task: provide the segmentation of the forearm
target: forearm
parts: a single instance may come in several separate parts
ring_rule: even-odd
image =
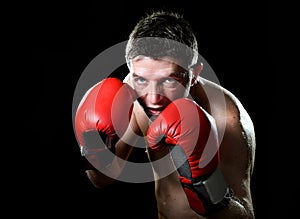
[[[254,219],[255,217],[253,211],[253,210],[247,202],[242,203],[242,202],[233,197],[229,202],[227,206],[221,210],[212,214],[205,218],[210,219],[230,219],[234,218],[247,219]]]
[[[105,187],[111,184],[116,180],[107,176],[101,172],[97,170],[87,170],[86,172],[87,176],[94,187],[100,189]]]

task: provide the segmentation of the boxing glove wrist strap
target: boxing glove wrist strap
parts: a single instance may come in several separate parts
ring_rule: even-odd
[[[80,146],[80,151],[82,156],[84,156],[95,155],[108,149],[113,153],[115,152],[115,146],[117,139],[116,140],[112,140],[111,138],[106,135],[102,133],[98,133],[97,131],[89,131],[83,133],[83,138],[86,146]]]
[[[221,170],[218,168],[205,180],[197,182],[194,182],[193,185],[196,189],[197,190],[204,190],[204,195],[212,204],[216,204],[222,201],[229,191],[228,190],[228,186],[223,177]]]
[[[187,184],[183,184],[183,185],[196,193],[199,198],[203,203],[205,207],[206,213],[205,215],[209,215],[210,213],[215,212],[227,206],[232,196],[232,193],[224,179],[221,171],[218,167],[206,180],[199,180],[201,181],[194,180],[192,185]]]

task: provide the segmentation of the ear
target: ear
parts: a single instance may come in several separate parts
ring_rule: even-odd
[[[203,67],[203,63],[202,62],[198,64],[193,68],[192,73],[193,77],[191,82],[191,86],[195,85],[197,82],[197,80],[199,76],[201,71],[202,71]]]

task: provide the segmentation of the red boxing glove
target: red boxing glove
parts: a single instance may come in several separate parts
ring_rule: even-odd
[[[211,198],[204,182],[211,175],[218,175],[214,177],[213,182],[220,178],[220,171],[215,171],[219,164],[219,157],[217,133],[214,121],[211,116],[206,113],[203,109],[192,100],[186,98],[182,98],[174,101],[168,105],[165,109],[153,122],[150,126],[147,133],[147,140],[151,150],[163,150],[170,146],[171,152],[171,156],[179,174],[179,178],[189,201],[191,208],[200,214],[207,215],[209,211],[215,210],[217,206]],[[216,174],[212,173],[219,172]]]
[[[116,78],[106,78],[92,87],[85,95],[80,103],[75,116],[75,131],[80,147],[82,155],[87,159],[92,166],[90,166],[86,169],[102,168],[109,164],[113,160],[114,146],[115,144],[127,129],[132,111],[133,103],[136,98],[136,95],[133,89],[128,85]]]

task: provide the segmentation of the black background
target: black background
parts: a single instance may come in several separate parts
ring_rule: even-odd
[[[101,218],[113,218],[119,216],[123,218],[155,218],[156,213],[152,183],[138,184],[117,183],[102,191],[98,191],[92,187],[82,170],[79,149],[73,130],[72,117],[72,102],[75,88],[81,74],[90,61],[104,50],[118,43],[125,41],[136,23],[144,14],[152,9],[168,9],[181,13],[191,24],[199,41],[199,52],[212,67],[222,85],[236,95],[241,101],[253,120],[256,131],[257,143],[255,166],[251,185],[256,217],[261,218],[268,210],[269,203],[277,203],[273,200],[265,200],[270,198],[268,158],[268,145],[271,144],[270,131],[273,112],[269,110],[274,90],[270,88],[273,78],[268,70],[267,51],[267,6],[263,2],[241,1],[166,1],[147,1],[136,3],[123,2],[33,3],[9,4],[6,9],[10,12],[5,16],[8,25],[3,34],[9,38],[4,42],[11,53],[7,53],[9,69],[7,73],[12,79],[12,88],[6,92],[14,96],[8,100],[17,105],[12,111],[6,111],[16,120],[10,130],[18,128],[19,132],[11,138],[12,142],[18,142],[17,153],[10,154],[9,167],[14,167],[6,181],[14,188],[10,190],[13,198],[10,203],[21,207],[22,212],[34,216],[54,216],[58,215],[75,216],[79,214]]]

